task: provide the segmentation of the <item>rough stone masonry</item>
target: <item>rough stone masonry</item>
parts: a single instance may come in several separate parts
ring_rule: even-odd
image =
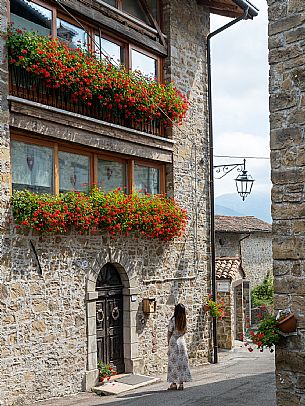
[[[287,337],[282,339],[276,350],[277,405],[282,406],[298,406],[305,405],[305,249],[305,126],[305,0],[268,0],[269,10],[270,109],[271,137],[271,159],[273,188],[272,192],[273,246],[275,286],[275,304],[277,309],[291,307],[297,318],[297,335]]]
[[[207,179],[206,66],[205,49],[206,37],[209,30],[209,14],[194,0],[187,2],[176,0],[163,2],[163,20],[168,43],[169,54],[164,63],[164,75],[168,81],[175,80],[179,89],[186,93],[190,102],[188,120],[180,130],[173,128],[170,161],[168,151],[158,142],[159,160],[167,165],[166,189],[189,213],[188,231],[184,239],[165,244],[146,239],[120,238],[114,241],[104,236],[78,236],[73,231],[67,235],[42,238],[37,234],[22,233],[8,223],[10,188],[10,132],[17,130],[43,137],[63,137],[53,130],[55,125],[64,127],[72,140],[77,138],[81,128],[83,138],[87,144],[102,150],[101,143],[106,124],[96,124],[95,135],[84,118],[78,129],[69,124],[80,120],[71,115],[64,124],[64,113],[56,122],[52,112],[38,105],[30,109],[25,102],[8,104],[9,88],[5,37],[0,39],[0,87],[1,91],[0,112],[0,173],[1,179],[0,214],[0,405],[27,405],[37,400],[66,395],[90,388],[97,378],[95,284],[100,268],[108,262],[115,264],[120,272],[124,288],[124,352],[126,369],[130,372],[154,373],[165,371],[167,360],[166,331],[168,319],[172,314],[174,304],[180,301],[186,304],[189,324],[188,343],[192,364],[200,364],[207,361],[209,354],[208,324],[202,312],[202,305],[209,283],[207,243],[208,239]],[[113,127],[108,127],[112,140],[107,143],[110,150],[140,157],[146,154],[145,148],[130,139],[132,131],[124,131],[130,149],[117,151],[119,140]],[[142,299],[151,297],[157,301],[156,312],[148,316],[143,315]],[[77,11],[95,6],[102,13],[102,2],[69,2]],[[1,29],[5,31],[7,23],[7,0],[0,0]],[[30,245],[30,238],[36,249],[42,269],[42,277],[37,271],[37,264]],[[147,134],[147,144],[157,142]],[[89,8],[85,15],[94,15]]]

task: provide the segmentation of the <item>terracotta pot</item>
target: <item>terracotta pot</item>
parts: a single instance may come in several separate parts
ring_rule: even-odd
[[[283,319],[278,322],[277,324],[280,330],[285,333],[290,333],[295,331],[296,329],[296,323],[297,325],[296,319],[293,313],[291,313]]]
[[[204,304],[203,307],[204,312],[208,312],[210,309],[208,304]]]

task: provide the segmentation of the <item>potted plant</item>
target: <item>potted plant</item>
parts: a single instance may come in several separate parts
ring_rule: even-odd
[[[212,294],[208,294],[208,299],[204,305],[203,304],[203,309],[205,312],[209,312],[212,317],[217,317],[215,318],[222,319],[225,315],[225,307],[224,300],[218,295],[217,294],[217,299],[215,302],[212,298]]]
[[[283,332],[288,333],[295,331],[296,327],[296,320],[294,315],[289,309],[285,309],[287,310],[280,311],[276,318],[274,315],[267,313],[265,315],[261,315],[261,319],[256,327],[252,328],[247,328],[246,333],[244,337],[245,345],[251,353],[253,350],[253,345],[256,345],[258,350],[262,353],[265,348],[268,348],[272,353],[274,350],[274,345],[278,343]]]
[[[274,345],[277,344],[280,338],[280,331],[278,327],[276,317],[270,314],[266,314],[260,321],[257,326],[258,327],[252,329],[248,328],[244,337],[245,345],[248,349],[249,353],[253,351],[253,345],[256,345],[258,350],[261,352],[267,348],[272,352],[274,351]]]
[[[99,378],[99,380],[102,384],[105,380],[109,381],[111,377],[112,376],[116,375],[116,371],[109,365],[111,364],[104,364],[100,359],[98,362]]]
[[[286,333],[291,333],[295,331],[296,329],[297,322],[294,313],[291,312],[290,309],[284,309],[286,310],[281,310],[279,311],[276,319],[277,319],[277,325],[281,332]]]

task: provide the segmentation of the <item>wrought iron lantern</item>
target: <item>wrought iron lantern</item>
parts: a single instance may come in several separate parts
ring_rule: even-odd
[[[241,196],[243,201],[251,192],[254,180],[251,176],[246,169],[246,159],[244,159],[242,163],[238,163],[218,165],[214,166],[215,179],[221,179],[236,168],[238,172],[240,172],[236,179],[235,179],[237,191],[240,196]]]
[[[238,194],[239,194],[244,202],[245,199],[251,192],[254,181],[254,180],[251,175],[249,175],[245,169],[243,169],[241,174],[239,174],[235,180]]]

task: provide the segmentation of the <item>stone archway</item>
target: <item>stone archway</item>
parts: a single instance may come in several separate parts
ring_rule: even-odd
[[[87,329],[87,363],[85,383],[85,389],[89,390],[98,382],[97,357],[97,337],[96,333],[97,329],[96,316],[96,302],[98,298],[98,293],[96,289],[96,282],[101,269],[108,263],[115,267],[120,277],[123,287],[122,291],[123,295],[123,345],[125,372],[138,373],[143,373],[143,363],[142,359],[138,357],[138,336],[136,332],[136,316],[138,308],[138,295],[139,291],[137,278],[135,276],[135,270],[136,264],[130,261],[128,257],[121,252],[109,249],[101,251],[90,268],[87,275],[86,288]]]

